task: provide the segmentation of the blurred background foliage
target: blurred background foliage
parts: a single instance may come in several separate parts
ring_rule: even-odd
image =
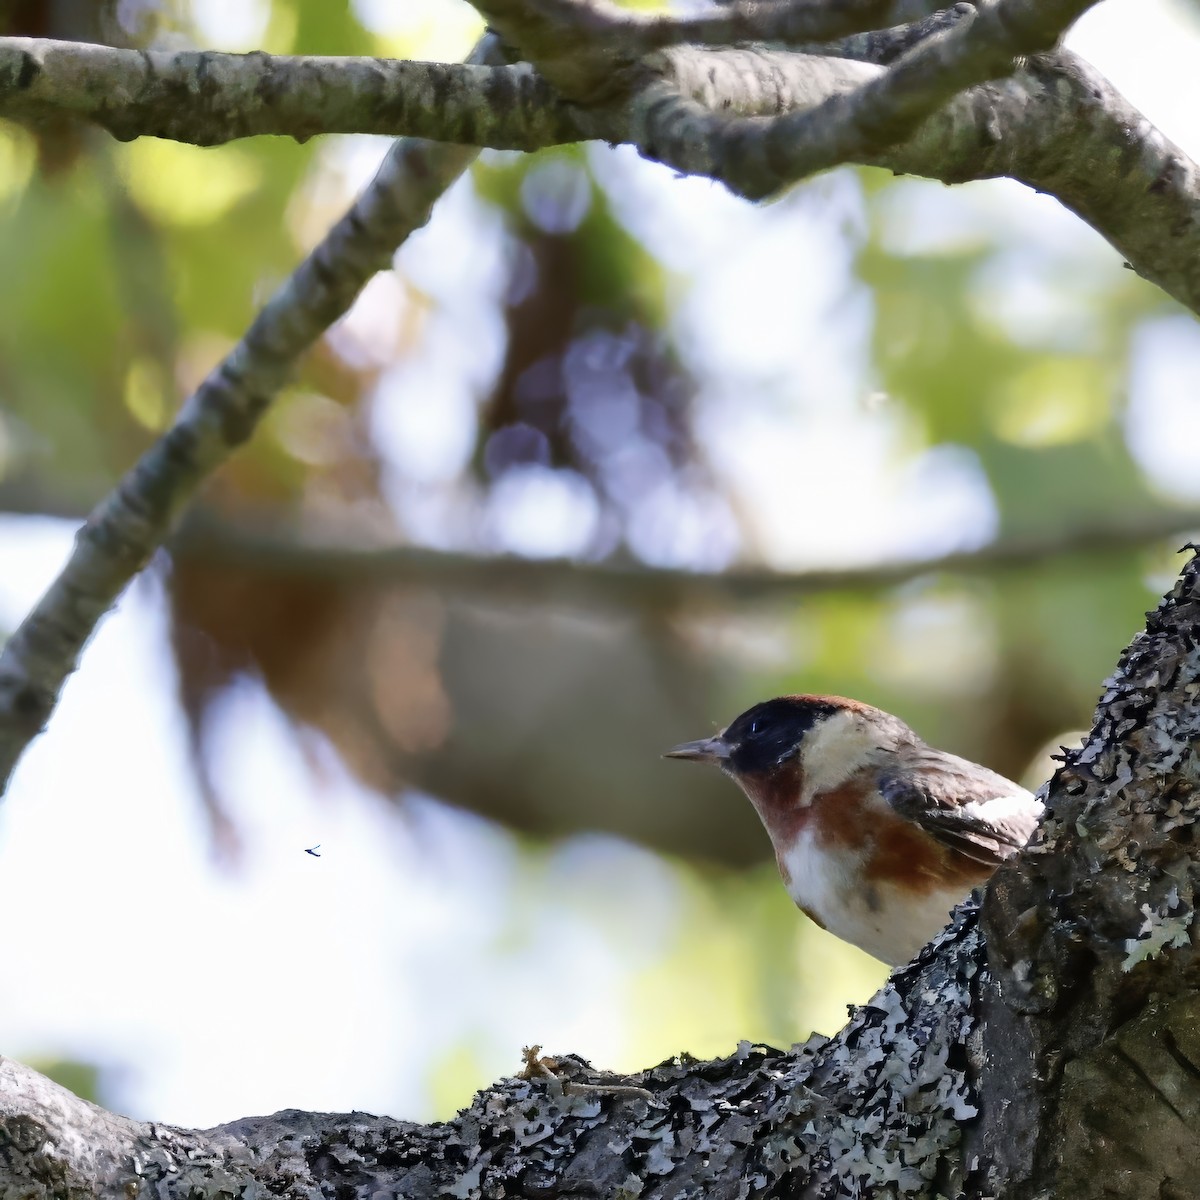
[[[1067,213],[1006,183],[956,190],[868,171],[837,171],[759,210],[608,149],[586,146],[532,156],[487,153],[304,366],[254,439],[207,489],[198,517],[157,567],[194,770],[218,862],[236,865],[244,829],[219,781],[220,715],[239,688],[261,688],[285,719],[319,792],[331,756],[405,821],[418,794],[497,823],[521,866],[494,900],[505,921],[489,953],[520,956],[545,914],[570,905],[626,970],[612,1057],[628,1067],[683,1049],[716,1054],[743,1037],[786,1043],[838,1025],[844,1003],[865,1000],[883,969],[823,936],[788,906],[752,811],[720,777],[658,760],[663,748],[709,731],[758,698],[793,690],[851,694],[901,714],[930,740],[1036,785],[1047,772],[1043,749],[1086,725],[1101,682],[1172,572],[1174,543],[1130,534],[1174,508],[1185,532],[1200,485],[1181,457],[1175,383],[1196,365],[1195,327]],[[18,284],[0,290],[0,508],[74,517],[111,487],[367,178],[385,145],[376,139],[260,140],[204,150],[147,139],[120,146],[86,128],[0,124],[0,277]],[[11,0],[0,6],[3,33],[276,52],[459,58],[480,28],[461,3]],[[470,1026],[447,1032],[430,1052],[429,1107],[444,1114],[512,1057]],[[456,584],[360,557],[352,570],[325,569],[319,547],[418,547],[465,559]],[[712,572],[796,572],[796,594],[728,599],[701,586]],[[560,575],[495,588],[488,556],[561,560]],[[1059,543],[1059,552],[1022,565],[989,564],[989,547],[1032,536]],[[919,570],[897,584],[879,565],[978,550],[971,571]],[[626,878],[650,852],[671,889],[670,920]],[[844,590],[806,591],[803,574],[826,566],[858,570]],[[589,595],[590,571],[619,566],[626,586]]]

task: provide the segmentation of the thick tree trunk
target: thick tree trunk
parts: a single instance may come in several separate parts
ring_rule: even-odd
[[[982,915],[991,966],[979,1013],[982,1033],[976,1066],[983,1106],[983,1118],[966,1133],[967,1154],[978,1157],[978,1194],[1015,1198],[1052,1194],[1065,1200],[1096,1197],[1200,1197],[1200,1011],[1194,918],[1198,848],[1194,827],[1200,807],[1194,749],[1200,736],[1200,584],[1194,558],[1169,596],[1148,618],[1146,629],[1127,649],[1101,700],[1092,734],[1081,751],[1069,754],[1052,783],[1042,840],[993,880]]]

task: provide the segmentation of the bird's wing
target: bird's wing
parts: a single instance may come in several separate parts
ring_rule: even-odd
[[[975,861],[994,867],[1016,853],[1028,841],[1042,813],[1042,805],[1031,793],[992,771],[955,756],[935,752],[923,761],[919,758],[904,771],[881,776],[878,789],[885,800],[900,815],[920,825],[931,836]]]

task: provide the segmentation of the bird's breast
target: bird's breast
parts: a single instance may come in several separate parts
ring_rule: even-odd
[[[913,823],[897,816],[880,796],[852,790],[819,794],[784,827],[781,822],[771,831],[781,876],[792,901],[826,930],[891,964],[906,962],[948,922],[950,910],[989,874],[986,870],[943,847]]]

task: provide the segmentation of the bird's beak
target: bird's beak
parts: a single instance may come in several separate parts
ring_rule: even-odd
[[[681,744],[666,752],[663,757],[705,762],[719,765],[728,760],[732,748],[721,735],[711,737]]]

